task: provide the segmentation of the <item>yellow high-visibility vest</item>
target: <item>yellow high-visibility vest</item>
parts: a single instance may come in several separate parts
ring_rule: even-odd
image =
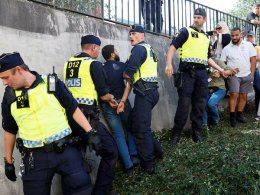
[[[64,64],[64,81],[67,87],[72,93],[72,94],[79,104],[93,105],[94,102],[98,100],[97,92],[90,73],[90,64],[94,61],[92,58],[88,57],[84,57],[78,58],[73,57],[69,59],[69,61]]]
[[[15,120],[18,126],[19,132],[19,137],[22,138],[25,147],[32,148],[42,146],[46,143],[50,143],[54,141],[58,140],[68,135],[72,132],[69,126],[66,115],[65,109],[61,105],[57,99],[54,94],[49,94],[47,91],[47,76],[42,76],[44,82],[39,83],[36,87],[28,90],[26,96],[22,94],[22,90],[15,90],[16,97],[16,101],[11,104],[11,113]]]
[[[189,36],[187,40],[182,46],[180,49],[179,54],[181,61],[186,62],[191,62],[198,63],[206,65],[208,65],[208,56],[209,40],[207,36],[203,33],[201,33],[189,27],[187,28],[189,35]]]
[[[138,70],[134,75],[133,80],[134,78],[134,83],[140,79],[140,78],[145,81],[148,82],[156,82],[158,81],[157,76],[157,57],[156,57],[154,52],[152,48],[149,44],[145,43],[141,43],[143,44],[138,44],[140,45],[144,47],[145,47],[147,53],[147,57],[145,61],[140,67]]]

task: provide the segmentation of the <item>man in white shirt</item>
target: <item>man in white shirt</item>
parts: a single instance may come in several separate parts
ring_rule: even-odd
[[[224,48],[221,55],[221,60],[225,61],[230,68],[238,68],[239,72],[236,75],[229,77],[227,81],[229,86],[230,98],[229,102],[230,106],[230,124],[232,127],[236,127],[237,122],[246,123],[246,120],[243,118],[242,113],[244,109],[246,102],[247,98],[247,94],[253,90],[253,76],[255,72],[256,66],[256,52],[252,44],[246,41],[242,40],[242,34],[240,28],[234,28],[231,32],[231,43]],[[237,102],[238,96],[239,98],[237,109],[237,114],[235,113]]]

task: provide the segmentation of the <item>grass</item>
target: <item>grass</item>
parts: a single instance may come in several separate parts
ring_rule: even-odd
[[[161,143],[165,151],[165,155],[164,159],[156,162],[156,173],[151,176],[142,172],[139,167],[136,168],[134,176],[129,177],[124,173],[122,169],[118,168],[116,174],[116,178],[114,182],[114,187],[118,194],[208,194],[228,194],[226,195],[260,194],[260,123],[254,123],[254,119],[253,108],[248,107],[246,117],[249,123],[243,124],[238,124],[238,128],[231,128],[229,125],[229,118],[228,113],[222,113],[222,122],[217,126],[211,128],[206,142],[200,144],[194,143],[191,139],[190,132],[186,132],[177,146],[173,147],[170,143],[171,134],[170,130],[164,129],[160,132],[157,132],[155,135]]]

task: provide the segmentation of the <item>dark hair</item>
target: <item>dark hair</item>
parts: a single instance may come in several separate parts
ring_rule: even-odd
[[[241,29],[239,27],[235,27],[230,31],[237,31],[241,32]]]
[[[114,51],[114,45],[107,45],[103,47],[102,50],[102,55],[105,60],[108,60],[111,56],[111,55]]]
[[[254,7],[260,7],[260,4],[255,4]]]

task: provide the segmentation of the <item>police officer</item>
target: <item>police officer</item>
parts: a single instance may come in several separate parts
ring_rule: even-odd
[[[48,91],[50,83],[49,77],[42,75],[30,70],[21,57],[19,53],[10,53],[0,55],[0,77],[6,87],[2,103],[2,111],[5,146],[5,173],[8,179],[12,181],[16,181],[16,177],[14,164],[14,160],[12,156],[17,132],[19,131],[19,137],[17,140],[19,144],[19,150],[22,155],[22,161],[20,165],[20,172],[22,176],[24,194],[29,195],[35,194],[44,195],[50,194],[51,182],[55,173],[60,173],[62,181],[63,194],[91,194],[92,189],[90,177],[83,166],[83,162],[78,148],[72,145],[71,130],[66,118],[65,111],[75,119],[88,135],[90,143],[94,143],[94,148],[100,149],[101,143],[97,135],[90,125],[85,117],[78,107],[76,101],[67,90],[64,84],[56,76],[51,91]]]
[[[180,61],[179,70],[182,74],[182,75],[177,83],[182,83],[177,88],[179,97],[177,109],[175,116],[174,123],[172,140],[172,144],[176,145],[180,139],[181,132],[187,120],[190,106],[192,104],[192,108],[190,116],[192,123],[192,130],[193,134],[192,137],[195,142],[199,142],[203,141],[201,131],[202,121],[202,117],[205,110],[208,93],[208,78],[206,68],[208,64],[220,71],[223,76],[225,71],[219,67],[209,56],[210,52],[209,47],[209,40],[205,33],[202,29],[203,25],[206,21],[206,11],[202,8],[198,8],[194,10],[193,26],[181,28],[172,41],[172,42],[167,54],[167,64],[165,70],[165,72],[169,78],[174,74],[172,63],[173,56],[178,48]]]
[[[162,157],[163,151],[158,141],[153,138],[151,131],[151,121],[152,111],[153,107],[158,103],[159,97],[157,82],[157,64],[158,60],[151,46],[145,42],[145,32],[142,26],[132,25],[129,33],[130,37],[131,45],[134,46],[132,50],[129,58],[126,63],[127,64],[126,69],[123,75],[125,79],[131,82],[134,88],[135,97],[134,106],[130,117],[132,126],[132,132],[136,142],[137,148],[138,153],[140,157],[140,164],[143,171],[149,174],[154,173],[155,168],[155,164],[154,160],[156,156]]]
[[[86,35],[81,38],[81,45],[82,53],[70,58],[64,65],[64,77],[66,85],[76,99],[81,109],[87,118],[90,118],[90,122],[97,130],[102,142],[102,150],[98,154],[102,157],[97,174],[97,178],[94,189],[93,194],[101,195],[109,193],[112,187],[112,183],[115,173],[115,167],[118,156],[118,153],[116,143],[112,136],[103,124],[99,121],[98,112],[98,96],[102,101],[106,101],[112,107],[116,107],[117,103],[113,96],[109,92],[109,88],[106,84],[102,63],[96,60],[99,54],[101,42],[99,38],[93,35]],[[72,130],[81,128],[71,120],[69,120]]]

